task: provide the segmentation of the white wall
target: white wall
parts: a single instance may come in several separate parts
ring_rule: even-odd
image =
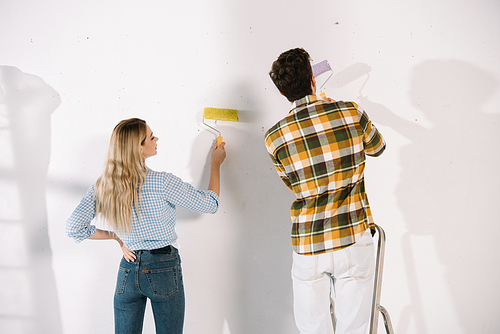
[[[294,197],[278,178],[263,146],[264,131],[288,112],[289,104],[275,89],[267,74],[272,62],[282,51],[299,46],[309,51],[315,61],[328,59],[336,74],[325,87],[331,98],[359,101],[385,136],[388,148],[382,157],[367,161],[367,186],[376,222],[384,227],[388,238],[381,304],[389,310],[396,333],[498,333],[500,304],[498,242],[499,156],[500,4],[497,0],[345,1],[221,1],[104,1],[21,0],[0,2],[0,190],[0,333],[112,333],[113,323],[112,301],[120,250],[113,242],[86,241],[78,245],[64,235],[65,222],[89,185],[99,176],[111,129],[119,120],[133,116],[146,119],[159,139],[157,156],[147,161],[152,168],[172,172],[198,187],[206,187],[208,180],[208,151],[215,137],[200,125],[203,106],[239,109],[240,123],[218,123],[227,143],[227,159],[223,166],[221,208],[214,217],[180,211],[178,223],[187,301],[185,328],[186,334],[297,333],[293,322],[290,271],[291,259],[289,207]],[[144,333],[154,333],[151,311],[147,312]]]

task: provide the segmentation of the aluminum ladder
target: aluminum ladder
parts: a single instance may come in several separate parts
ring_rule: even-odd
[[[378,330],[378,324],[379,312],[382,314],[384,321],[386,333],[390,334],[394,334],[392,325],[388,311],[384,307],[380,305],[381,287],[385,249],[386,236],[383,228],[375,224],[375,227],[378,233],[378,242],[376,259],[373,296],[372,303],[370,325],[370,334],[377,334]],[[332,299],[330,307],[332,322],[334,329],[336,321],[334,313],[333,301]]]
[[[370,334],[376,334],[378,330],[378,324],[379,312],[382,314],[386,331],[386,333],[390,334],[394,334],[392,325],[388,311],[384,307],[380,305],[381,287],[382,278],[383,272],[383,266],[385,250],[385,246],[386,238],[385,232],[380,226],[376,225],[375,226],[378,233],[378,244],[377,251],[375,272],[374,283],[374,291],[373,295],[371,317],[370,324]]]

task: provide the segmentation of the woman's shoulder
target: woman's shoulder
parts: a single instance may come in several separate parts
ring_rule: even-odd
[[[147,168],[147,170],[146,179],[149,180],[159,182],[167,182],[170,180],[177,179],[177,177],[171,173],[163,171],[156,171],[149,168]]]

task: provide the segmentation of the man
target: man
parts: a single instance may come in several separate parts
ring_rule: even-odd
[[[378,156],[385,150],[385,142],[364,111],[354,102],[335,101],[329,98],[318,100],[316,96],[316,82],[312,72],[309,54],[300,47],[282,53],[274,63],[269,74],[278,89],[292,104],[291,111],[265,134],[265,144],[280,177],[298,197],[291,206],[293,259],[292,273],[294,300],[294,311],[296,324],[301,333],[331,333],[330,296],[334,299],[336,322],[335,334],[366,333],[369,324],[373,283],[373,272],[374,252],[371,230],[375,231],[364,183],[365,155]]]

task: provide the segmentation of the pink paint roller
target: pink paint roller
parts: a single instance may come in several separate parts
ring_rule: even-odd
[[[327,60],[322,61],[316,64],[312,65],[312,69],[314,77],[316,78],[322,74],[326,72],[330,71],[330,74],[319,87],[320,92],[321,91],[323,87],[333,74],[333,71],[330,66]],[[326,94],[323,92],[321,92],[320,95],[322,98],[326,98]]]

